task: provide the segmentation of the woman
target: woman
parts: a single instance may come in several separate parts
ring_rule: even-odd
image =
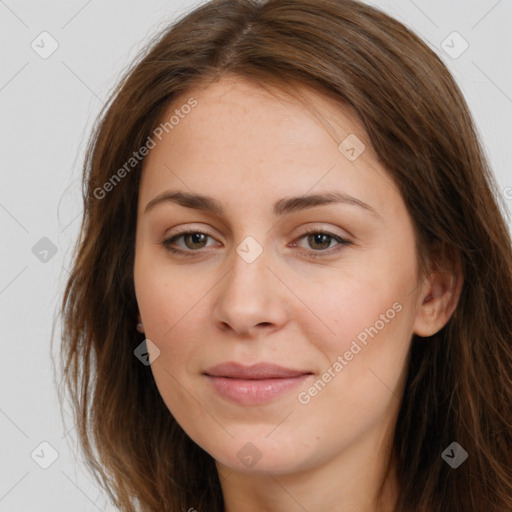
[[[62,303],[64,384],[70,394],[87,463],[120,510],[275,511],[510,511],[512,507],[512,331],[512,247],[495,185],[462,94],[440,59],[412,32],[379,10],[352,0],[284,0],[254,1],[218,0],[202,5],[165,31],[131,69],[111,98],[91,139],[85,169],[84,220],[73,267]]]

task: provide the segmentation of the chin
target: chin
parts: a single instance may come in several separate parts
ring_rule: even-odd
[[[247,473],[260,474],[270,473],[275,474],[287,474],[307,469],[315,465],[314,454],[308,455],[305,450],[307,443],[293,440],[293,436],[288,436],[289,442],[284,444],[281,440],[271,440],[263,436],[259,437],[248,434],[244,436],[238,436],[230,440],[223,446],[217,444],[213,445],[211,451],[208,447],[204,447],[217,462],[234,471]]]

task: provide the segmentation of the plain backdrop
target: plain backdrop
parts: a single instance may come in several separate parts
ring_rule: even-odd
[[[50,360],[50,341],[53,318],[67,277],[71,252],[81,221],[81,169],[86,141],[95,118],[119,76],[153,34],[199,3],[184,0],[116,1],[95,0],[49,1],[0,0],[0,223],[3,242],[0,246],[0,331],[1,335],[0,380],[0,512],[114,511],[103,493],[86,471],[76,452],[76,436],[70,415],[63,425]],[[505,0],[389,0],[372,2],[413,29],[443,58],[462,90],[471,109],[508,210],[512,207],[512,144],[512,66],[512,2]]]

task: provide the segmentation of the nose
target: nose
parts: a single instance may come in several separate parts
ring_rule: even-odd
[[[270,259],[265,249],[256,260],[249,263],[242,258],[237,252],[233,253],[231,269],[216,288],[217,294],[214,311],[214,321],[220,330],[233,333],[241,337],[255,337],[264,331],[268,333],[279,329],[286,323],[289,317],[289,298],[286,294],[286,288],[281,282],[274,271],[269,268]]]

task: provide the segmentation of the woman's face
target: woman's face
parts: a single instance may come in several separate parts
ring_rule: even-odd
[[[167,407],[188,435],[222,465],[237,470],[283,474],[324,465],[347,453],[373,453],[383,449],[396,421],[410,343],[421,302],[413,227],[402,198],[377,158],[357,117],[333,101],[302,90],[317,111],[317,117],[301,103],[232,77],[225,77],[205,89],[195,89],[172,104],[162,121],[174,120],[152,140],[157,143],[145,160],[139,195],[134,274],[137,302],[149,344],[154,378]]]

